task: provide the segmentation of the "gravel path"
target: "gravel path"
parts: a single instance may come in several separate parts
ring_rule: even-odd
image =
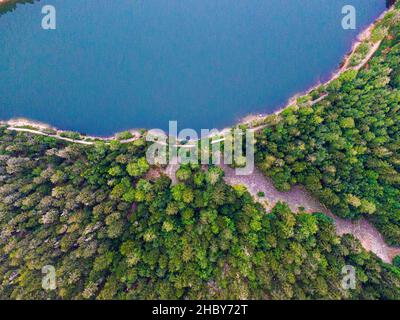
[[[303,207],[305,211],[310,213],[315,212],[321,212],[329,216],[335,220],[337,235],[351,234],[360,241],[365,249],[374,253],[384,261],[390,264],[396,255],[400,255],[400,248],[392,247],[386,244],[383,237],[376,228],[363,218],[357,221],[345,220],[336,216],[313,197],[303,188],[299,186],[295,186],[288,192],[280,192],[276,190],[270,178],[264,176],[261,171],[256,169],[252,175],[246,176],[239,176],[235,174],[235,170],[225,165],[223,167],[225,174],[225,181],[231,185],[244,185],[255,198],[256,200],[265,205],[267,212],[278,202],[286,202],[293,212],[299,212],[299,207]],[[259,198],[257,192],[264,192],[265,197]],[[264,203],[267,199],[267,204]]]

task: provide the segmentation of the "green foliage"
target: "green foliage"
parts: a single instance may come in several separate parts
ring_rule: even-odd
[[[322,214],[293,214],[286,204],[277,204],[270,214],[266,214],[263,207],[254,201],[244,187],[229,187],[222,179],[223,171],[215,166],[204,171],[198,166],[184,166],[178,170],[179,183],[172,187],[170,179],[163,175],[150,179],[140,178],[148,168],[143,159],[145,150],[132,144],[84,146],[57,141],[53,141],[23,133],[7,132],[3,126],[0,130],[0,170],[2,178],[0,188],[1,231],[0,236],[0,298],[7,299],[262,299],[399,299],[400,277],[395,267],[389,268],[377,257],[366,252],[355,239],[349,236],[337,238],[331,219]],[[363,275],[355,290],[343,291],[341,287],[342,266],[352,264]],[[57,290],[47,292],[41,288],[41,268],[45,265],[54,265],[57,272]],[[364,201],[349,197],[349,201],[361,207]]]
[[[129,163],[127,166],[127,171],[130,176],[135,177],[139,177],[143,175],[148,171],[150,167],[148,163],[147,162],[145,157],[141,157],[143,158],[136,159],[133,161],[129,162]]]
[[[400,257],[399,255],[395,257],[393,261],[393,265],[398,268],[400,268]]]
[[[59,136],[67,138],[74,140],[82,140],[82,138],[80,134],[76,132],[68,131],[63,131],[63,132],[59,134],[61,135]]]
[[[350,60],[350,66],[354,66],[353,67],[358,65],[365,59],[371,48],[371,45],[367,42],[363,42],[358,46]],[[382,37],[385,35],[381,35],[381,34],[377,29],[373,31],[373,35],[371,37],[373,42],[379,41],[381,36]]]
[[[278,203],[269,214],[251,196],[243,186],[229,187],[223,180],[223,169],[216,167],[182,166],[177,172],[178,183],[171,186],[171,180],[162,174],[153,176],[145,157],[146,143],[142,138],[130,144],[97,142],[94,146],[84,146],[42,136],[7,131],[4,125],[0,128],[0,299],[350,299],[400,299],[400,257],[395,257],[393,266],[383,263],[379,258],[363,249],[358,241],[349,235],[337,237],[332,219],[321,213],[307,214],[303,212],[294,214],[286,204]],[[399,26],[392,27],[397,13],[385,18],[381,28],[390,28],[377,55],[364,70],[347,72],[327,86],[329,97],[310,107],[309,97],[299,100],[300,108],[291,107],[273,118],[258,139],[256,160],[261,169],[270,176],[281,191],[289,190],[293,184],[303,184],[335,212],[344,217],[353,218],[364,215],[374,222],[390,242],[400,244],[400,157],[400,97],[398,76],[400,68]],[[57,288],[53,291],[43,291],[41,267],[53,264],[57,273]],[[342,290],[342,267],[350,264],[357,269],[357,278],[355,290]],[[311,98],[318,98],[321,92],[316,89]]]
[[[118,133],[116,136],[117,139],[120,140],[128,140],[132,138],[133,138],[133,134],[132,133],[128,131],[123,131],[125,132]]]
[[[390,36],[386,37],[376,55],[367,66],[358,72],[354,70],[348,71],[329,84],[328,89],[329,95],[306,112],[301,109],[283,112],[279,121],[268,126],[257,138],[257,158],[258,165],[266,175],[270,176],[279,190],[285,191],[295,184],[302,184],[332,210],[336,214],[345,218],[355,218],[365,215],[372,221],[391,244],[400,245],[400,94],[399,76],[400,64],[400,26],[391,22],[400,17],[400,12],[396,11],[386,20],[383,26]],[[360,52],[368,49],[360,47]]]

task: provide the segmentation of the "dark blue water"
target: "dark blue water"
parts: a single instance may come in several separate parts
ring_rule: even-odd
[[[251,113],[273,111],[284,104],[290,96],[328,77],[337,67],[359,32],[385,10],[385,0],[114,0],[46,0],[32,5],[21,5],[13,12],[0,16],[0,118],[25,117],[49,123],[63,129],[75,130],[91,134],[105,135],[131,128],[168,128],[168,120],[177,120],[180,128],[220,128],[235,123],[239,118]],[[41,7],[46,4],[53,4],[57,10],[57,31],[46,31],[41,28]],[[342,30],[342,6],[352,3],[357,9],[357,31]]]

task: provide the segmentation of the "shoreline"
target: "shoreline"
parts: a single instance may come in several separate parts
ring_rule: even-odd
[[[339,64],[339,67],[334,71],[331,74],[325,82],[318,82],[307,89],[303,91],[295,93],[282,107],[279,107],[274,111],[270,113],[261,113],[258,115],[250,114],[239,119],[238,123],[235,125],[246,124],[250,124],[254,121],[261,121],[272,115],[278,115],[291,106],[296,104],[297,99],[308,96],[312,92],[319,88],[327,86],[333,81],[340,77],[340,75],[349,70],[353,69],[357,71],[361,69],[370,59],[379,47],[381,42],[382,41],[377,42],[371,50],[373,53],[365,62],[365,59],[358,65],[354,67],[349,66],[351,59],[356,51],[360,46],[362,44],[369,39],[373,30],[382,20],[387,14],[394,10],[394,4],[383,12],[368,26],[359,33],[353,43],[350,50],[344,56]],[[372,53],[370,52],[367,57]]]
[[[107,141],[118,140],[117,136],[122,133],[127,132],[131,133],[134,136],[141,135],[140,131],[143,130],[141,129],[131,129],[119,132],[113,133],[115,134],[109,136],[105,136],[87,135],[83,133],[77,131],[60,129],[50,124],[39,121],[21,117],[15,117],[17,118],[12,118],[8,120],[0,120],[0,125],[8,126],[12,128],[18,128],[22,129],[25,127],[32,127],[32,129],[38,129],[38,132],[49,130],[55,131],[54,136],[59,136],[60,134],[71,133],[71,132],[79,134],[82,140],[75,139],[75,141],[90,140],[96,140]],[[148,131],[147,129],[143,129],[144,130]]]
[[[382,20],[386,15],[395,9],[394,4],[379,15],[378,18],[358,34],[347,54],[345,54],[338,67],[325,82],[319,82],[302,92],[298,92],[288,99],[288,100],[282,107],[278,107],[275,111],[268,113],[261,113],[257,114],[251,113],[238,119],[230,126],[221,129],[217,129],[221,135],[233,129],[242,125],[248,125],[251,130],[260,125],[271,116],[277,116],[289,107],[296,105],[298,99],[308,97],[311,92],[325,87],[338,78],[345,72],[352,69],[358,71],[371,59],[381,43],[381,41],[374,43],[366,57],[356,66],[350,66],[350,62],[359,46],[369,39],[373,30]],[[50,124],[35,120],[22,117],[16,117],[6,120],[0,120],[0,125],[4,125],[14,127],[32,127],[41,130],[54,130],[58,135],[73,132],[79,134],[83,140],[100,140],[104,141],[117,140],[117,136],[124,132],[130,132],[135,136],[142,131],[148,132],[153,129],[146,128],[140,129],[134,128],[113,133],[112,135],[87,135],[78,131],[60,129]],[[320,101],[328,95],[323,93],[321,96],[313,101],[306,101],[312,105]],[[8,2],[6,0],[0,0],[0,4]]]

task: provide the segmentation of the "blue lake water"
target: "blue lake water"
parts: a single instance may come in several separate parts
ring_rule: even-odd
[[[305,90],[319,81],[326,80],[337,67],[359,33],[385,10],[385,0],[115,0],[44,0],[34,4],[19,5],[16,10],[0,16],[0,119],[24,117],[52,124],[62,129],[75,130],[90,134],[106,135],[130,128],[168,128],[168,120],[177,120],[180,128],[221,128],[233,124],[248,113],[272,112],[284,104],[293,94]],[[57,30],[41,29],[41,8],[48,3],[56,7],[57,13]],[[357,30],[342,30],[342,6],[353,4],[357,10]]]

